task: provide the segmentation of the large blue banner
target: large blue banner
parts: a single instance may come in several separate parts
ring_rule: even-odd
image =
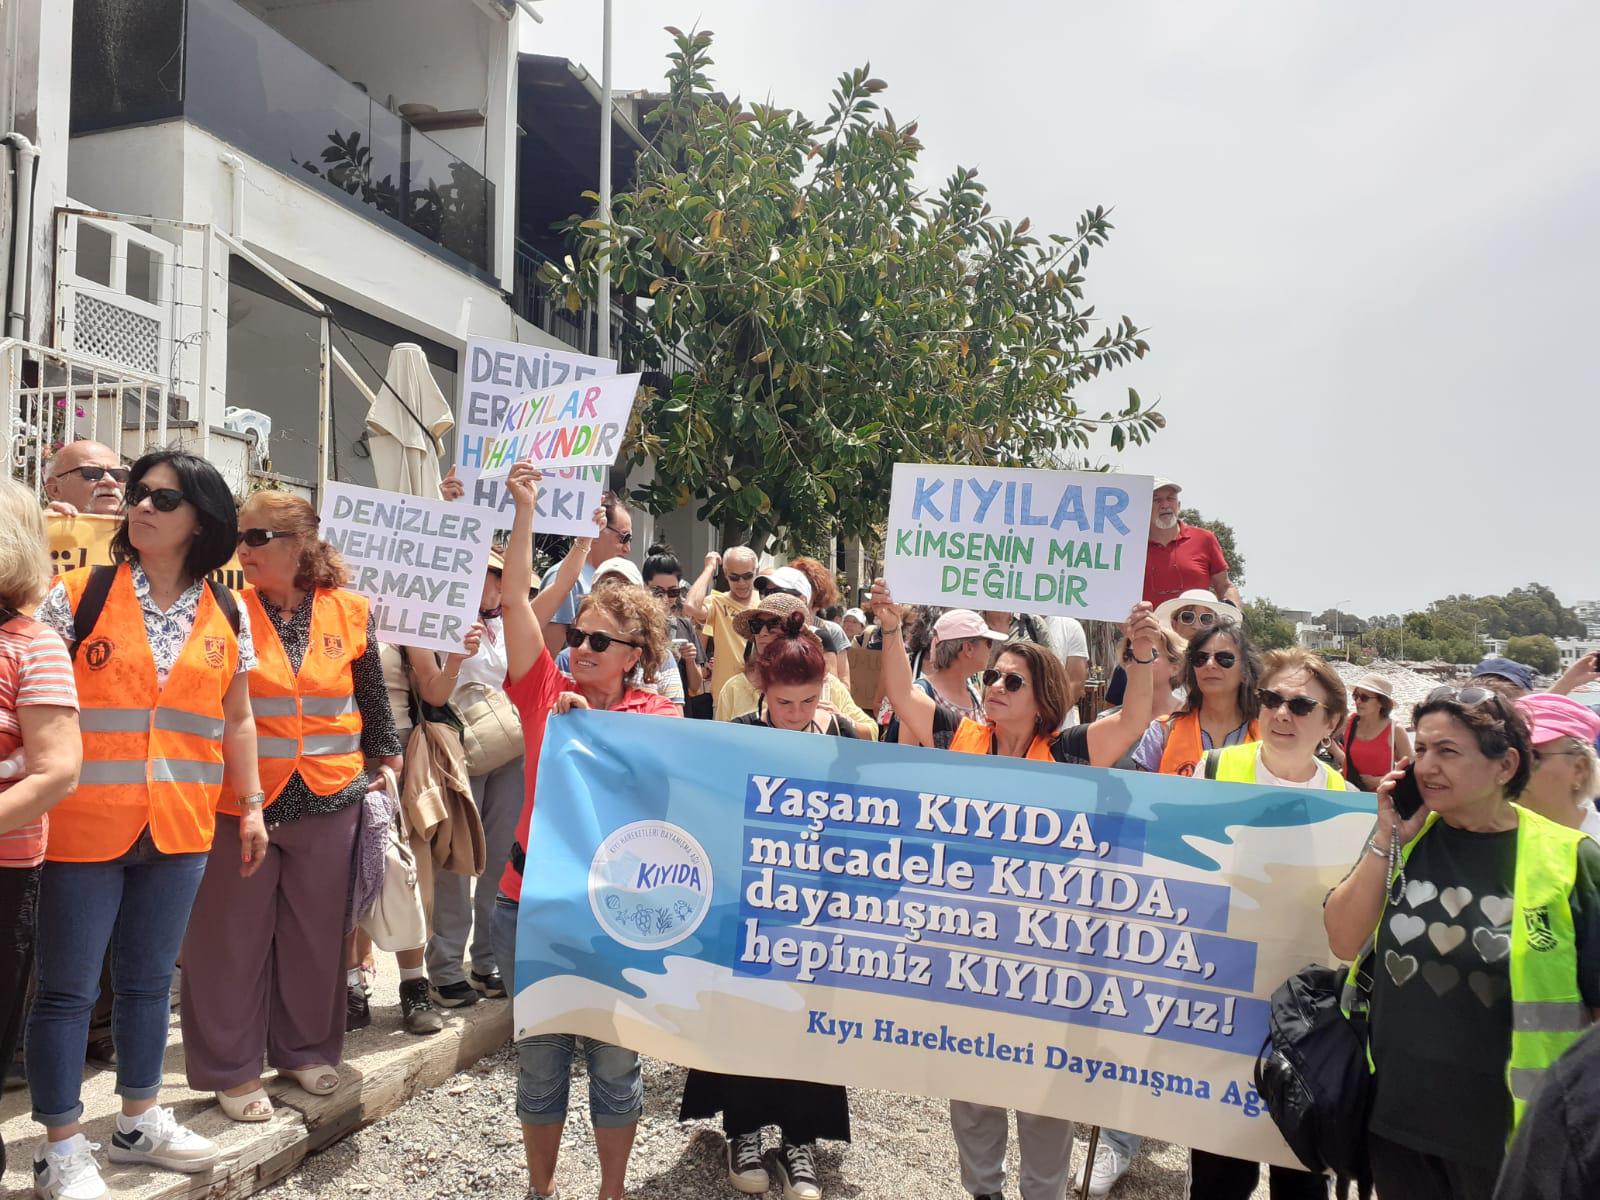
[[[1257,1160],[1294,1163],[1249,1083],[1272,989],[1308,961],[1331,961],[1321,923],[1321,899],[1354,860],[1373,819],[1368,795],[1239,785],[1028,762],[730,725],[577,711],[550,720],[541,761],[519,923],[515,1010],[518,1036],[559,1031],[599,1037],[687,1066],[952,1097],[1099,1123]]]

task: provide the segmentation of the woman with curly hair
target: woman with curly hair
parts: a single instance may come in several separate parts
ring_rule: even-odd
[[[189,1086],[215,1092],[225,1114],[238,1121],[267,1121],[274,1110],[261,1084],[262,1059],[315,1095],[337,1089],[345,1028],[344,943],[348,880],[362,798],[379,777],[364,770],[366,762],[379,760],[398,771],[402,755],[384,685],[375,626],[367,598],[344,587],[349,576],[336,549],[318,536],[318,518],[310,503],[287,492],[260,492],[247,501],[239,516],[238,555],[247,583],[240,596],[250,617],[258,666],[249,676],[269,845],[259,872],[242,878],[231,832],[251,802],[225,786],[219,808],[219,833],[208,860],[185,939],[181,1015]]]
[[[676,705],[646,686],[668,660],[669,644],[664,610],[644,588],[626,583],[596,589],[584,597],[563,636],[570,653],[570,675],[557,669],[541,629],[574,585],[589,552],[591,539],[577,538],[551,583],[531,602],[533,522],[539,475],[522,462],[512,469],[506,484],[515,504],[515,516],[505,562],[502,606],[508,664],[506,691],[521,715],[526,749],[526,792],[515,843],[501,879],[490,931],[501,974],[511,969],[510,993],[516,995],[515,958],[517,916],[542,743],[549,714],[584,708],[668,716],[680,716]],[[519,1071],[517,1105],[529,1175],[529,1200],[542,1200],[555,1194],[554,1174],[567,1112],[572,1060],[580,1048],[586,1059],[591,1114],[599,1160],[601,1200],[620,1200],[643,1099],[638,1052],[590,1038],[548,1033],[518,1041]]]

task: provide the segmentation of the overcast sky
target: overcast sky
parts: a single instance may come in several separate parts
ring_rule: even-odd
[[[1053,3],[856,0],[615,0],[614,75],[619,90],[660,85],[671,24],[712,29],[718,88],[823,116],[835,76],[864,61],[891,86],[882,99],[898,120],[920,119],[925,182],[937,186],[957,164],[977,167],[998,213],[1033,219],[1035,232],[1068,231],[1086,206],[1115,207],[1116,234],[1088,269],[1087,296],[1106,316],[1126,312],[1148,329],[1153,353],[1081,393],[1093,411],[1119,402],[1130,384],[1168,416],[1168,429],[1121,461],[1127,469],[1180,478],[1186,502],[1233,524],[1248,565],[1245,592],[1293,608],[1343,607],[1362,614],[1416,609],[1448,592],[1498,592],[1538,579],[1568,602],[1600,598],[1595,521],[1600,442],[1600,374],[1595,354],[1600,313],[1600,70],[1600,6],[1581,3],[1474,4]],[[544,17],[524,49],[569,56],[600,72],[599,0],[539,0]]]

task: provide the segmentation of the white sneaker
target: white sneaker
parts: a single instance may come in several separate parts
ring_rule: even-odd
[[[737,1136],[726,1143],[729,1180],[733,1187],[743,1194],[758,1195],[766,1193],[770,1186],[770,1179],[762,1159],[760,1133]]]
[[[1091,1197],[1105,1197],[1127,1171],[1131,1162],[1130,1158],[1117,1147],[1104,1139],[1097,1144],[1088,1192]]]
[[[134,1120],[132,1130],[124,1131],[125,1118],[119,1115],[108,1154],[109,1161],[116,1163],[144,1163],[184,1173],[201,1172],[212,1166],[219,1156],[219,1149],[214,1143],[177,1123],[171,1108],[153,1106]]]
[[[60,1142],[46,1144],[36,1149],[33,1157],[34,1193],[42,1200],[100,1200],[109,1194],[92,1153],[100,1149],[100,1144],[90,1142],[82,1133]]]

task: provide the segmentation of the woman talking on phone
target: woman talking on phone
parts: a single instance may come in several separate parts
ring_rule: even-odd
[[[1513,707],[1487,688],[1438,688],[1414,709],[1415,759],[1411,769],[1391,772],[1377,790],[1378,820],[1357,865],[1326,899],[1324,921],[1333,953],[1356,964],[1347,987],[1346,1009],[1366,1012],[1375,1090],[1367,1141],[1376,1189],[1381,1196],[1423,1200],[1489,1200],[1509,1138],[1546,1070],[1590,1023],[1600,1006],[1600,846],[1577,830],[1559,824],[1516,802],[1528,782],[1533,756],[1528,729]]]

